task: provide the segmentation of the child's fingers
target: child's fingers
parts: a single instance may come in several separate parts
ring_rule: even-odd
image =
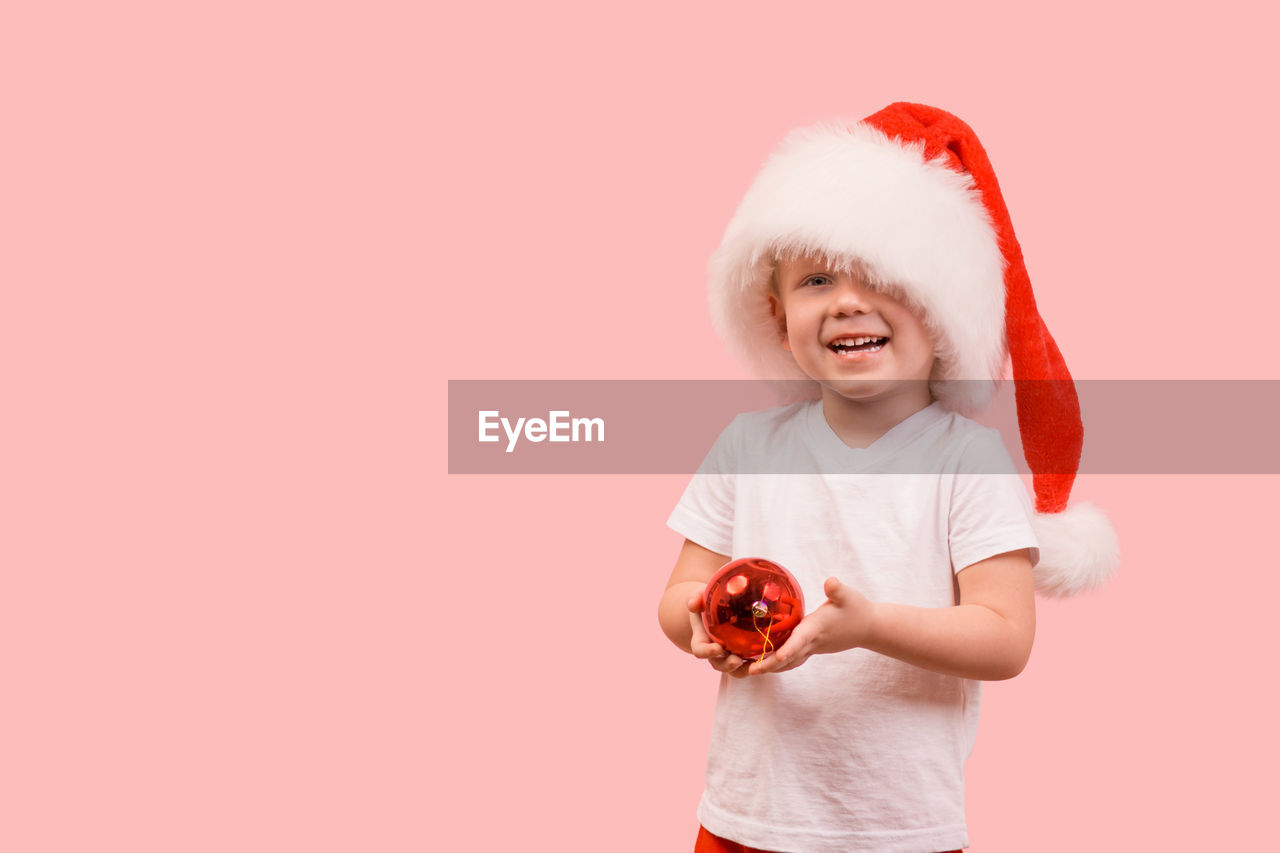
[[[824,583],[824,593],[829,600],[836,604],[842,604],[845,596],[844,588],[838,578],[830,577]]]
[[[760,675],[769,674],[778,671],[779,665],[776,654],[767,656],[755,662],[751,663],[749,670],[749,675]]]
[[[702,642],[695,638],[691,644],[691,651],[694,656],[703,659],[718,659],[726,657],[727,654],[725,649],[717,643],[711,642]]]
[[[774,654],[750,665],[749,674],[754,675],[774,674],[789,670],[799,666],[808,657],[796,654],[785,659]]]
[[[720,648],[708,635],[702,620],[698,615],[691,613],[690,617],[691,633],[691,644],[714,645]]]
[[[713,668],[721,672],[725,672],[735,676],[741,669],[744,676],[746,668],[743,664],[747,663],[739,656],[732,654],[726,654],[724,657],[710,659],[709,661]]]
[[[750,665],[750,675],[756,675],[782,672],[799,666],[809,657],[809,651],[806,644],[797,641],[794,635],[775,652]]]
[[[703,643],[694,641],[691,645],[691,651],[695,657],[707,660],[714,669],[723,672],[734,673],[741,668],[745,676],[746,662],[741,656],[730,653],[717,643],[711,642]]]

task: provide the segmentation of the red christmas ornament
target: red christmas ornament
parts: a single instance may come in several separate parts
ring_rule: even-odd
[[[760,659],[783,643],[802,619],[804,611],[803,595],[795,578],[782,566],[762,558],[743,558],[729,563],[719,569],[707,584],[704,594],[703,622],[710,638],[732,653],[748,659]]]

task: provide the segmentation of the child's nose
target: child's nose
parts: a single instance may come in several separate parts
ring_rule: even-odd
[[[832,313],[836,316],[841,316],[862,313],[868,313],[871,309],[871,291],[865,285],[851,277],[841,276],[833,290],[833,297],[831,305]]]

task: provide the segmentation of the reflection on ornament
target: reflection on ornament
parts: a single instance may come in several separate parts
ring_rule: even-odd
[[[744,558],[725,564],[709,581],[704,593],[703,621],[709,636],[727,650],[746,659],[758,659],[768,654],[783,643],[803,617],[803,597],[796,579],[782,566],[762,558]]]

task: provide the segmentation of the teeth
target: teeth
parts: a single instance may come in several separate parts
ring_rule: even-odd
[[[879,336],[857,336],[857,337],[837,339],[831,343],[834,346],[860,346],[868,343],[881,341],[884,339]]]

